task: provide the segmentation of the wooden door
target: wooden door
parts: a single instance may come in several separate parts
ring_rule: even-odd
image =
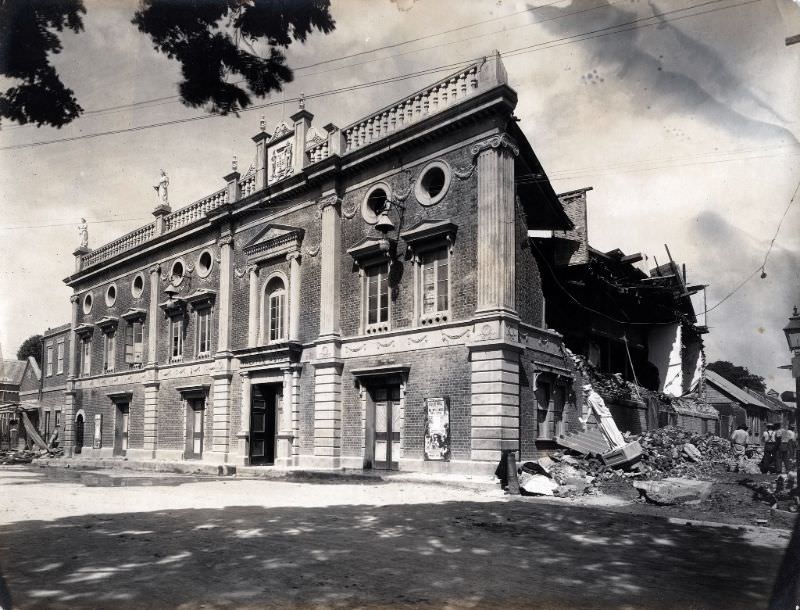
[[[274,464],[276,452],[277,412],[282,400],[282,385],[278,384],[253,385],[252,392],[250,423],[250,464],[257,465],[257,464],[268,465]]]
[[[199,459],[202,457],[204,436],[204,417],[205,411],[203,399],[191,399],[187,401],[187,436],[186,459]]]
[[[373,387],[372,393],[374,408],[374,419],[373,468],[378,469],[397,469],[400,449],[400,413],[399,409],[400,391],[399,384]]]
[[[84,431],[85,427],[84,416],[81,414],[79,414],[76,419],[75,426],[75,448],[74,450],[77,455],[81,453],[84,441]]]
[[[114,455],[125,456],[128,446],[129,422],[129,415],[130,413],[128,404],[119,404],[117,407],[117,414],[115,428]]]

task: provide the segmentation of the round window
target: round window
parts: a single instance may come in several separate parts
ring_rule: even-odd
[[[132,282],[131,289],[131,293],[134,298],[138,298],[142,295],[144,288],[144,278],[142,274],[137,274],[134,278]]]
[[[175,286],[177,286],[182,282],[184,274],[184,266],[182,260],[176,260],[173,264],[171,269],[170,278],[171,283]]]
[[[87,293],[84,297],[83,302],[83,310],[84,314],[88,314],[91,312],[93,304],[93,298],[91,293]]]
[[[384,183],[379,183],[369,189],[362,203],[362,216],[367,223],[374,224],[378,221],[378,216],[385,208],[387,201],[391,195],[391,189]]]
[[[115,284],[110,284],[106,290],[105,301],[107,306],[113,306],[116,300],[117,294],[117,288]]]
[[[449,167],[444,161],[433,161],[426,166],[421,173],[415,185],[415,195],[418,201],[423,205],[433,205],[439,202],[445,195],[448,191],[451,179],[451,172]]]
[[[204,250],[199,256],[197,260],[197,272],[200,277],[207,277],[210,273],[212,269],[213,263],[213,258],[209,250]]]

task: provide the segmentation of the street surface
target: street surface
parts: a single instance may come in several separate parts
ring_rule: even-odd
[[[785,531],[709,527],[614,509],[528,499],[507,499],[494,492],[403,482],[381,483],[338,482],[310,483],[194,477],[188,475],[98,472],[92,473],[24,467],[0,468],[0,568],[16,608],[210,608],[597,608],[646,609],[765,608],[789,536]]]

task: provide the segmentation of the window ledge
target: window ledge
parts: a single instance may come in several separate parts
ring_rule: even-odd
[[[372,335],[390,331],[390,326],[388,322],[383,323],[379,323],[368,325],[367,326],[364,332],[368,335]]]
[[[172,356],[168,359],[170,364],[175,363],[182,363],[183,361],[183,356]]]
[[[208,360],[212,358],[212,353],[209,351],[205,352],[197,353],[196,360]]]
[[[450,311],[439,311],[426,314],[420,315],[419,326],[429,326],[437,324],[446,323],[451,320],[451,316]]]

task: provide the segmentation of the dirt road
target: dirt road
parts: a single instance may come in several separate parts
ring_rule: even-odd
[[[48,476],[43,470],[16,468],[0,469],[0,566],[17,608],[379,608],[757,608],[765,606],[788,536],[779,531],[689,526],[655,516],[626,514],[601,508],[521,500],[510,501],[490,493],[411,483],[319,484],[152,475],[117,478],[106,473]]]

